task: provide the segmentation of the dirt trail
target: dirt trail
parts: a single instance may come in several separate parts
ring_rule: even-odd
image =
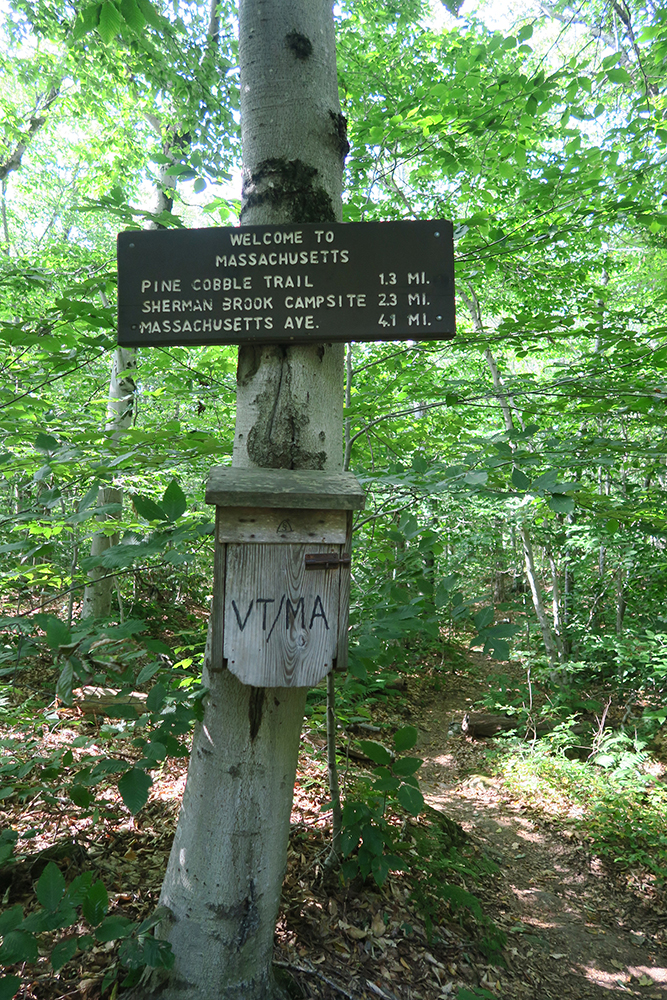
[[[421,787],[429,804],[458,822],[484,853],[499,864],[499,872],[470,889],[481,899],[485,910],[507,934],[506,969],[496,968],[487,973],[494,992],[505,1000],[525,1000],[607,998],[611,993],[656,998],[667,998],[667,950],[665,946],[666,912],[649,908],[638,895],[617,884],[577,838],[566,834],[512,800],[500,781],[485,776],[485,744],[462,735],[447,736],[452,719],[459,721],[467,707],[463,694],[445,694],[414,712],[421,735],[419,754],[426,760],[421,770]]]

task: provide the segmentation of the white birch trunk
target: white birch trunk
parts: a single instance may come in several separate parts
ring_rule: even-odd
[[[541,590],[535,569],[532,545],[528,526],[524,521],[520,529],[524,552],[525,567],[534,607],[542,635],[545,648],[552,670],[556,670],[559,660],[563,659],[562,648],[559,653],[558,639],[555,640],[546,614]],[[490,370],[497,398],[502,409],[505,426],[508,432],[515,430],[512,410],[516,411],[511,398],[507,393],[495,359],[490,349],[486,348],[485,357]],[[557,581],[554,576],[554,588]]]
[[[621,638],[623,631],[623,623],[627,605],[625,597],[625,589],[626,573],[621,562],[617,568],[615,575],[616,593],[616,602],[615,631],[617,636]]]
[[[562,664],[565,660],[563,627],[560,610],[560,593],[557,564],[553,553],[549,552],[548,557],[551,571],[552,583],[552,601],[553,623],[553,632],[559,660]]]
[[[136,351],[119,347],[114,352],[107,410],[106,432],[111,433],[112,443],[117,444],[123,432],[131,426],[134,417],[136,385],[132,374],[137,366]],[[114,578],[101,566],[90,571],[89,582],[84,591],[81,614],[82,619],[110,616]],[[91,556],[100,556],[111,546],[117,543],[117,534],[97,530],[93,536],[91,543]],[[122,502],[122,490],[117,487],[109,487],[99,490],[98,506]],[[109,520],[112,516],[102,514],[99,519],[103,521]]]
[[[286,856],[290,813],[306,689],[244,687],[228,670],[211,670],[207,655],[203,680],[210,691],[203,722],[196,730],[182,808],[160,900],[172,915],[159,929],[172,945],[177,962],[166,982],[156,987],[162,1000],[267,1000],[281,995],[272,978],[272,946]],[[241,0],[239,9],[244,190],[243,224],[339,220],[344,145],[337,88],[331,0]],[[234,466],[337,470],[342,464],[343,345],[240,347],[233,461]]]
[[[524,552],[526,573],[531,591],[535,611],[540,627],[545,648],[551,669],[555,671],[558,666],[558,654],[545,609],[535,567],[531,540],[527,525],[522,524],[520,529]]]

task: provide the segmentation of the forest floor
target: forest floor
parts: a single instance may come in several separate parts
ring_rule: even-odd
[[[419,835],[420,828],[438,828],[441,813],[462,828],[461,867],[445,876],[478,898],[484,914],[483,927],[468,908],[430,910],[416,904],[412,873],[392,873],[382,887],[356,880],[343,885],[337,874],[324,872],[330,822],[324,738],[321,730],[305,728],[295,791],[293,823],[276,944],[276,968],[291,996],[324,1000],[471,1000],[480,996],[508,1000],[603,1000],[612,994],[667,998],[667,899],[653,881],[615,872],[594,857],[576,825],[520,798],[492,774],[490,742],[452,733],[452,727],[483,693],[484,660],[476,656],[476,672],[464,669],[434,679],[413,677],[399,703],[380,706],[377,721],[390,731],[408,723],[419,729],[420,784],[430,807],[426,816],[405,824],[404,839]],[[151,913],[157,902],[185,780],[185,761],[170,760],[157,775],[147,806],[133,819],[118,800],[117,816],[94,827],[62,799],[62,807],[46,809],[38,797],[27,802],[4,801],[0,825],[31,833],[29,854],[12,869],[0,871],[3,905],[35,906],[33,883],[53,853],[67,880],[91,868],[109,889],[111,912],[142,920]],[[114,1000],[118,986],[101,987],[115,960],[116,945],[111,942],[76,956],[55,974],[42,955],[33,965],[9,970],[26,978],[20,1000]],[[96,723],[64,709],[61,728],[44,732],[44,742],[67,742],[83,731],[93,733]],[[350,761],[348,786],[363,774],[363,765]]]
[[[452,677],[442,700],[421,709],[418,724],[423,734],[421,786],[428,802],[461,825],[481,851],[498,863],[498,872],[473,888],[487,914],[508,935],[503,954],[506,965],[492,969],[497,982],[493,992],[504,1000],[534,1000],[556,997],[578,1000],[608,997],[610,993],[657,998],[667,998],[667,901],[652,882],[615,872],[594,857],[576,825],[512,794],[500,779],[488,777],[488,743],[456,735],[443,742],[447,724],[479,696],[474,685],[466,697]]]

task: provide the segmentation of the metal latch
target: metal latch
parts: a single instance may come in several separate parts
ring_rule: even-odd
[[[341,566],[349,566],[351,563],[351,556],[347,554],[340,555],[333,552],[324,552],[320,553],[305,554],[305,567],[307,570],[324,569],[332,569]]]

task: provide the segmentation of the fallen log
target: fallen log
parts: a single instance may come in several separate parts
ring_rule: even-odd
[[[506,715],[483,713],[465,713],[461,722],[461,732],[473,738],[491,738],[499,733],[517,729],[520,724],[517,718]]]
[[[79,710],[82,714],[99,715],[106,715],[110,713],[106,710],[131,705],[141,712],[147,699],[147,693],[134,691],[121,694],[120,689],[90,685],[73,690],[73,707]]]
[[[553,722],[541,722],[534,728],[521,721],[516,717],[505,714],[477,713],[465,713],[461,722],[461,732],[473,738],[490,738],[504,732],[515,730],[526,738],[531,739],[536,735],[540,737],[554,730],[557,724]],[[591,729],[590,725],[583,723],[577,723],[568,730],[573,734],[578,735],[590,734]]]

